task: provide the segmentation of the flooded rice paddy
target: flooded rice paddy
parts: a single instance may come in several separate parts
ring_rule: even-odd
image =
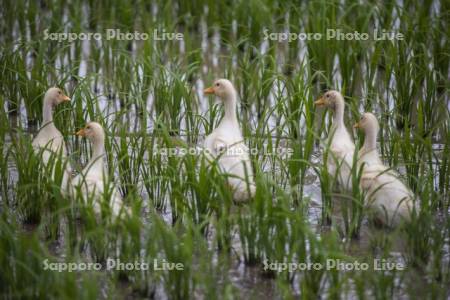
[[[1,76],[0,147],[3,155],[0,161],[0,261],[3,269],[1,294],[6,298],[56,298],[255,299],[390,299],[447,299],[450,295],[450,234],[449,160],[450,154],[448,76],[449,69],[448,8],[445,1],[398,1],[388,5],[350,1],[313,1],[309,3],[262,1],[215,3],[207,1],[177,2],[76,1],[72,2],[20,1],[5,4],[1,13]],[[357,147],[363,145],[364,136],[352,127],[364,111],[373,112],[381,123],[377,146],[384,164],[391,167],[419,198],[420,212],[408,223],[393,229],[374,224],[359,189],[343,193],[328,175],[323,159],[332,122],[331,112],[314,106],[313,101],[331,88],[342,92],[345,102],[345,123]],[[60,192],[61,177],[52,178],[30,145],[42,125],[42,103],[46,89],[56,84],[72,99],[54,109],[54,123],[64,137],[73,177],[80,173],[91,157],[91,143],[74,134],[89,121],[99,122],[105,130],[105,159],[111,184],[115,184],[131,213],[127,219],[112,221],[107,214],[96,218],[88,204]],[[203,142],[224,116],[222,102],[202,92],[218,78],[228,78],[235,87],[239,98],[237,114],[255,175],[256,195],[249,203],[234,203],[225,175],[204,163]],[[266,40],[264,32],[285,33],[325,33],[328,28],[371,33],[378,27],[404,34],[404,40]],[[60,271],[45,269],[45,263],[77,263],[77,268],[91,264],[99,270]],[[108,29],[149,34],[147,40],[123,37],[107,39]],[[113,259],[130,264],[129,268],[107,267]],[[98,33],[101,38],[80,39],[82,33]],[[76,33],[78,38],[70,42],[63,33]],[[146,271],[135,267],[140,261],[150,265]],[[182,270],[169,269],[180,262]],[[45,32],[56,34],[45,38]]]

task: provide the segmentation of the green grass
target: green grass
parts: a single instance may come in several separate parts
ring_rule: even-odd
[[[450,184],[449,68],[450,46],[448,23],[450,8],[447,0],[391,2],[386,5],[373,2],[316,0],[304,3],[264,0],[217,2],[211,0],[136,2],[121,1],[14,1],[4,2],[0,15],[0,181],[0,295],[4,298],[119,298],[123,297],[216,298],[334,298],[382,299],[394,297],[444,299],[449,298]],[[363,111],[373,111],[380,122],[379,149],[384,162],[399,172],[420,199],[421,210],[409,225],[392,230],[376,228],[370,223],[357,184],[349,195],[338,195],[322,158],[331,119],[315,109],[313,102],[326,89],[338,89],[346,96],[346,124],[350,128]],[[89,120],[101,123],[105,127],[108,175],[118,187],[132,213],[130,217],[111,222],[107,212],[99,219],[84,201],[63,196],[59,189],[63,167],[56,162],[45,167],[31,149],[32,134],[41,123],[43,96],[48,86],[61,86],[72,99],[70,105],[62,105],[55,110],[55,124],[64,135],[72,164],[79,172],[90,157],[90,143],[73,135]],[[199,153],[167,157],[167,149],[187,150],[200,144],[219,122],[224,110],[212,97],[203,97],[202,89],[221,76],[232,80],[240,96],[238,117],[249,147],[258,190],[251,204],[234,205],[225,177]],[[403,41],[318,41],[283,43],[269,40],[262,54],[263,29],[273,32],[325,32],[328,27],[370,33],[375,26],[384,29],[396,28],[406,36]],[[328,258],[371,263],[374,258],[394,259],[404,260],[407,270],[393,272],[373,271],[305,270],[279,272],[264,270],[264,262],[325,262]],[[43,262],[104,262],[108,258],[136,261],[156,259],[184,263],[184,270],[54,272],[43,269]],[[153,29],[184,33],[184,41],[145,41],[59,42],[43,39],[43,32],[105,32],[106,28],[153,33]],[[362,144],[363,135],[352,132],[357,144]],[[289,158],[279,150],[293,150]],[[353,169],[356,183],[359,170]],[[47,175],[55,170],[54,180]]]

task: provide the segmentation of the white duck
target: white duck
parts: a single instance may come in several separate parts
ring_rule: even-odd
[[[42,154],[42,159],[45,165],[47,165],[52,156],[57,158],[60,153],[64,159],[67,157],[67,152],[64,140],[62,134],[56,127],[53,121],[53,109],[58,105],[65,102],[70,102],[70,98],[62,92],[62,90],[56,87],[51,87],[45,94],[43,104],[43,120],[42,125],[37,135],[32,142],[33,149],[36,154]],[[71,167],[67,161],[63,177],[62,186],[63,192],[67,188],[67,184],[71,173]],[[54,169],[52,175],[54,178]]]
[[[333,118],[329,138],[326,145],[329,145],[329,150],[326,164],[328,171],[337,181],[339,185],[343,190],[350,191],[352,188],[352,170],[355,147],[350,135],[344,124],[344,117],[345,103],[342,95],[337,91],[332,90],[325,93],[322,97],[315,101],[315,105],[320,107],[325,106],[333,111]]]
[[[377,119],[372,113],[364,113],[360,121],[353,126],[362,129],[365,135],[365,140],[363,146],[358,153],[358,164],[363,166],[363,172],[361,178],[361,186],[366,193],[365,203],[374,211],[376,220],[387,226],[394,227],[404,220],[409,221],[414,208],[418,211],[418,207],[414,203],[415,196],[409,188],[399,180],[399,174],[391,170],[382,163],[377,150],[376,143],[379,126]]]
[[[99,216],[101,213],[101,203],[104,199],[104,192],[110,193],[109,203],[112,216],[115,217],[119,216],[123,208],[123,203],[122,198],[116,187],[112,186],[108,188],[108,192],[103,189],[109,185],[107,176],[108,172],[105,165],[105,151],[104,144],[105,134],[101,124],[94,122],[88,122],[85,127],[77,132],[76,135],[88,138],[92,144],[93,152],[91,158],[81,173],[76,176],[71,182],[73,196],[77,195],[78,191],[81,191],[84,200],[91,199],[93,203],[94,212]],[[124,209],[126,214],[128,210]]]
[[[204,90],[204,94],[213,94],[220,98],[224,105],[225,113],[223,118],[217,128],[215,128],[211,134],[206,137],[204,145],[207,150],[213,157],[218,159],[218,163],[223,172],[231,175],[228,178],[228,183],[233,190],[233,199],[237,202],[244,202],[254,197],[256,190],[251,163],[249,155],[249,150],[245,143],[238,121],[236,113],[237,97],[237,93],[231,82],[225,79],[220,79],[215,81],[213,86]]]

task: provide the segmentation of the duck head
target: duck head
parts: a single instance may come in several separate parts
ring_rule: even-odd
[[[66,95],[64,93],[60,88],[56,87],[51,87],[53,88],[48,89],[46,93],[45,92],[44,103],[47,105],[54,107],[62,103],[71,101],[71,99]]]
[[[223,100],[224,99],[228,99],[236,96],[236,92],[232,84],[229,80],[225,79],[219,79],[214,82],[213,86],[210,87],[205,89],[204,92],[205,94],[210,95],[208,94],[213,94],[217,96]]]
[[[363,114],[361,118],[358,122],[354,124],[354,128],[358,128],[363,130],[366,132],[372,132],[376,134],[378,132],[379,128],[379,124],[377,119],[374,114],[370,113],[371,112],[367,112]]]
[[[88,122],[83,129],[79,130],[76,134],[76,135],[88,138],[91,142],[95,143],[98,141],[103,141],[105,136],[103,128],[99,123],[95,122]]]
[[[365,138],[364,139],[364,144],[363,146],[366,151],[369,150],[376,149],[376,142],[379,129],[379,124],[377,118],[371,113],[364,113],[361,118],[358,122],[354,124],[353,128],[358,128],[364,131]]]
[[[315,105],[319,107],[326,107],[335,110],[339,107],[343,107],[345,105],[343,97],[339,92],[334,90],[330,90],[323,94],[319,99],[314,102]]]

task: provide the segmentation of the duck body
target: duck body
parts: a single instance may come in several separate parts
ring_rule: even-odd
[[[364,190],[366,195],[365,200],[366,205],[374,212],[374,216],[376,220],[389,227],[395,227],[404,221],[410,221],[414,206],[414,195],[399,178],[399,174],[391,170],[387,171],[387,167],[383,172],[381,167],[377,168],[373,166],[364,169],[361,180],[361,186]]]
[[[56,127],[53,121],[53,110],[55,106],[64,102],[70,101],[70,98],[63,94],[59,88],[50,88],[46,93],[44,97],[43,110],[43,123],[36,137],[33,139],[32,144],[35,154],[40,156],[45,166],[53,159],[63,159],[64,169],[63,177],[61,186],[62,192],[66,191],[68,182],[72,171],[70,164],[66,161],[67,157],[67,152],[65,142],[62,134]],[[52,178],[55,179],[55,168],[52,169]]]
[[[99,123],[91,122],[86,125],[86,127],[78,132],[77,135],[86,136],[93,142],[93,153],[91,158],[80,174],[77,175],[71,182],[71,190],[73,197],[80,193],[84,201],[92,201],[94,212],[98,215],[100,215],[102,211],[102,202],[106,199],[108,200],[111,214],[114,218],[120,215],[121,212],[124,207],[122,198],[116,187],[109,180],[107,176],[108,172],[105,164],[104,133],[103,129]]]
[[[50,159],[52,153],[58,154],[61,150],[63,158],[67,157],[67,152],[66,147],[63,136],[59,130],[55,126],[53,122],[42,125],[44,126],[39,130],[37,136],[33,140],[32,145],[35,152],[37,155],[42,149],[46,149],[42,153],[42,159],[45,165],[47,165]]]
[[[213,159],[217,159],[221,171],[230,175],[227,179],[229,185],[232,191],[234,201],[239,202],[244,202],[254,197],[256,190],[248,147],[246,145],[236,115],[236,105],[237,97],[233,86],[228,80],[220,79],[215,82],[214,87],[210,88],[210,93],[213,93],[220,97],[224,103],[225,109],[225,114],[218,127],[213,130],[212,133],[205,138],[204,146]],[[208,88],[204,93],[208,93]]]
[[[352,175],[353,157],[355,149],[355,146],[345,126],[336,127],[332,126],[332,133],[331,140],[329,143],[330,146],[327,158],[327,167],[328,171],[337,181],[340,188],[345,191],[352,191]]]
[[[248,147],[245,145],[243,137],[240,131],[227,120],[223,120],[223,122],[209,135],[205,138],[205,147],[214,159],[218,159],[218,163],[222,172],[229,174],[231,176],[227,179],[230,186],[233,190],[233,199],[238,202],[243,202],[254,196],[256,190],[253,181],[253,174]]]
[[[94,211],[97,215],[101,215],[101,202],[104,198],[105,190],[109,194],[111,213],[115,218],[119,215],[123,205],[122,197],[115,186],[112,187],[107,185],[109,181],[106,175],[107,170],[102,166],[104,165],[103,158],[98,158],[97,162],[91,162],[71,181],[73,195],[80,191],[84,200],[92,200],[92,203]]]
[[[375,116],[370,113],[365,113],[362,119],[355,126],[361,128],[365,131],[365,141],[363,146],[358,153],[358,165],[363,168],[361,178],[360,184],[365,193],[365,203],[374,214],[376,220],[389,227],[397,227],[401,222],[410,220],[414,210],[418,211],[419,207],[416,205],[414,193],[401,181],[398,173],[392,170],[383,164],[378,153],[376,146],[376,139],[379,128],[378,122]]]

